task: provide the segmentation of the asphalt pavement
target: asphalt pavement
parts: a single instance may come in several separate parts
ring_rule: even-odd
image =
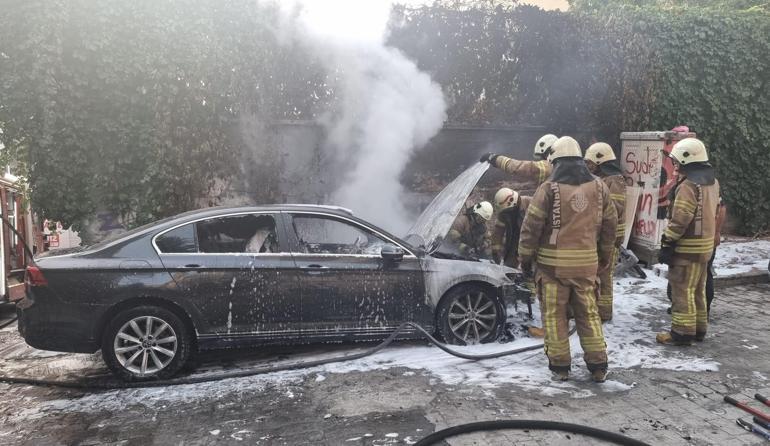
[[[0,384],[0,443],[8,445],[148,445],[184,445],[242,444],[265,445],[364,445],[411,444],[435,430],[468,422],[499,419],[539,419],[584,424],[620,433],[657,445],[766,445],[761,438],[736,426],[735,419],[752,417],[721,401],[726,394],[750,402],[756,392],[770,396],[770,351],[767,346],[770,284],[756,284],[719,288],[707,341],[685,349],[688,356],[709,358],[719,364],[717,371],[677,371],[642,365],[611,370],[612,385],[598,385],[582,378],[571,381],[569,391],[523,386],[519,384],[488,386],[480,379],[458,379],[450,383],[429,371],[406,367],[365,368],[286,373],[183,387],[93,392],[21,385]],[[70,377],[86,372],[98,374],[103,369],[98,355],[71,356],[31,350],[24,346],[12,325],[0,331],[0,371],[34,370],[34,374]],[[505,431],[469,435],[452,439],[448,445],[565,445],[606,444],[573,434],[532,431]],[[212,369],[242,366],[244,356],[253,361],[283,355],[281,351],[246,352],[232,351],[210,356],[206,366]],[[360,348],[360,346],[304,347],[301,353],[333,353]],[[680,358],[683,347],[654,347],[662,360]],[[665,328],[666,315],[647,321],[655,330]],[[762,405],[754,400],[751,405],[762,410]]]

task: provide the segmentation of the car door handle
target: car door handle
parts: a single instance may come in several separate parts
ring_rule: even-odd
[[[182,268],[189,269],[194,269],[203,268],[203,265],[197,264],[187,264],[183,266],[182,267]]]
[[[322,270],[327,270],[330,268],[329,267],[317,264],[312,264],[301,267],[299,268],[304,271],[308,274],[312,275],[316,275],[320,274],[324,271]]]

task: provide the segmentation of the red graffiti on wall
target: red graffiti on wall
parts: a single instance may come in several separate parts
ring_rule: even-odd
[[[637,174],[646,175],[657,178],[659,174],[659,167],[660,163],[659,156],[660,156],[659,151],[647,146],[643,159],[639,159],[637,152],[630,151],[626,153],[625,161],[626,165],[625,169],[626,175],[633,175]]]
[[[657,220],[653,219],[641,219],[636,221],[635,228],[635,234],[642,237],[650,238],[655,236],[657,224]]]
[[[638,211],[639,214],[645,214],[649,215],[652,214],[652,207],[656,200],[653,196],[651,192],[645,192],[639,200]]]

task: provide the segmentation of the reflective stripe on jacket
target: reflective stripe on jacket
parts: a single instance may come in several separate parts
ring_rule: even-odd
[[[616,238],[617,215],[607,187],[601,179],[597,179],[578,185],[571,185],[547,181],[538,188],[529,206],[522,228],[519,246],[519,254],[522,259],[535,258],[539,270],[558,278],[596,278],[599,261],[606,263],[610,261]]]
[[[534,182],[539,185],[546,181],[551,174],[552,170],[552,164],[546,160],[536,161],[525,161],[513,159],[499,154],[495,160],[495,166],[500,169],[515,176],[517,180],[525,182]]]
[[[616,232],[616,246],[620,246],[622,244],[625,237],[625,213],[626,185],[625,178],[621,175],[604,176],[602,179],[607,186],[610,192],[610,198],[615,207],[618,220]]]
[[[677,185],[673,202],[668,211],[669,223],[663,234],[663,246],[674,245],[673,263],[681,265],[692,262],[697,263],[707,263],[710,259],[715,245],[716,225],[716,220],[719,204],[719,184],[717,180],[711,185],[699,185],[685,178]]]
[[[470,216],[466,214],[461,214],[455,221],[450,230],[447,237],[458,249],[463,254],[468,254],[471,249],[475,250],[477,255],[489,256],[491,254],[489,244],[488,234],[486,224],[472,222]]]

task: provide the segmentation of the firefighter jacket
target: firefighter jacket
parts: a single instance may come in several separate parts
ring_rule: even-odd
[[[473,254],[477,256],[483,256],[490,257],[491,251],[486,224],[483,222],[475,222],[472,216],[466,213],[459,216],[451,227],[447,237],[458,249],[460,253],[466,255]]]
[[[616,235],[616,246],[621,246],[625,237],[625,211],[626,189],[626,181],[618,164],[613,161],[602,163],[599,168],[600,176],[610,191],[610,198],[615,207],[618,220]]]
[[[617,214],[611,199],[609,190],[602,180],[591,175],[581,159],[560,159],[554,170],[552,177],[538,188],[528,208],[520,236],[519,253],[523,263],[535,258],[538,270],[557,278],[589,278],[595,280],[599,263],[606,265],[611,261],[616,236]]]
[[[519,238],[520,232],[527,209],[531,200],[531,197],[520,196],[518,203],[514,206],[500,210],[497,214],[495,223],[491,235],[492,251],[510,266],[509,263],[515,264],[517,262]]]
[[[674,200],[668,211],[669,224],[663,233],[662,247],[674,247],[672,265],[686,265],[690,263],[707,263],[711,258],[715,244],[716,230],[716,221],[719,205],[719,184],[713,175],[713,168],[706,164],[688,166],[680,171],[680,178],[675,189]]]
[[[518,180],[523,181],[534,182],[539,185],[543,183],[552,173],[552,166],[550,162],[546,160],[536,161],[525,161],[513,159],[499,154],[494,161],[494,166],[508,173],[515,175]]]
[[[720,245],[721,241],[721,231],[723,227],[726,220],[726,215],[727,209],[720,196],[719,204],[716,216],[715,229],[715,248]]]

